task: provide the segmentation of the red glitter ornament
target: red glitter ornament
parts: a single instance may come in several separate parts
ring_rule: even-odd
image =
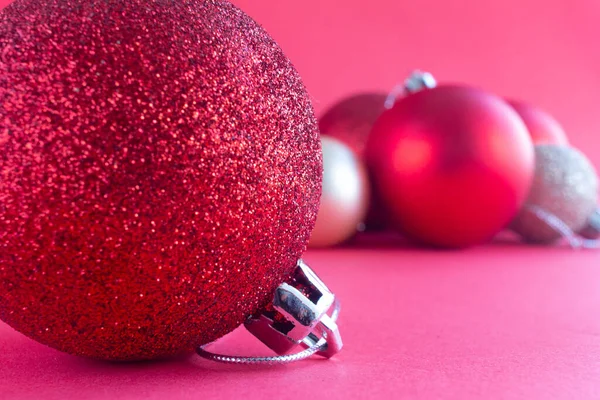
[[[316,218],[321,186],[321,156],[317,125],[307,93],[295,69],[267,33],[250,18],[228,2],[215,0],[184,0],[171,3],[157,0],[114,0],[103,2],[80,0],[17,0],[0,13],[0,318],[29,337],[60,350],[79,355],[112,360],[150,359],[188,352],[231,331],[270,300],[274,289],[291,273],[304,250]]]
[[[525,125],[514,110],[499,98],[478,89],[455,86],[441,86],[420,91],[398,100],[393,108],[385,112],[376,123],[367,143],[367,159],[378,188],[397,227],[411,237],[428,244],[447,247],[461,247],[478,244],[490,239],[511,221],[524,201],[531,184],[534,170],[534,149]]]

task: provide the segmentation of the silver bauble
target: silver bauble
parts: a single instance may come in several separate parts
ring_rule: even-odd
[[[584,228],[597,207],[598,199],[598,177],[594,168],[588,159],[579,151],[571,147],[552,145],[539,145],[535,147],[536,161],[535,175],[531,190],[525,205],[511,226],[513,230],[522,236],[524,240],[528,242],[549,244],[560,238],[561,234],[551,227],[534,213],[532,209],[538,208],[558,218],[572,231],[579,232]]]

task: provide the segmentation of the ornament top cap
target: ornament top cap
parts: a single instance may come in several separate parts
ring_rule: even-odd
[[[343,345],[337,325],[335,321],[339,308],[334,295],[314,272],[303,261],[299,260],[293,275],[289,281],[282,284],[276,289],[272,305],[272,309],[268,309],[246,320],[245,327],[272,350],[281,355],[288,353],[299,344],[309,349],[320,342],[324,342],[317,354],[329,358],[339,352]],[[330,316],[326,313],[334,306],[334,315]]]
[[[437,86],[437,81],[431,73],[418,70],[414,70],[411,74],[404,82],[404,88],[407,93],[413,93],[425,89],[429,89],[433,88]]]
[[[212,353],[202,346],[197,349],[197,353],[204,358],[214,361],[232,364],[283,364],[303,360],[315,354],[329,358],[341,351],[343,344],[336,321],[341,310],[339,302],[332,293],[312,270],[303,261],[299,260],[291,277],[276,289],[271,303],[265,306],[263,310],[248,318],[243,326],[277,354],[278,356],[260,357],[235,356]],[[299,346],[305,347],[303,351],[290,354],[292,350]],[[331,315],[327,314],[332,310]]]
[[[418,70],[414,70],[411,74],[402,84],[398,84],[389,94],[385,102],[385,109],[392,109],[398,98],[426,89],[431,89],[437,86],[437,81],[431,73]]]

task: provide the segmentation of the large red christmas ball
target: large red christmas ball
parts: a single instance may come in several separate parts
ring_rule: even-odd
[[[376,123],[367,143],[367,158],[378,188],[396,225],[409,236],[430,245],[449,247],[462,247],[481,243],[489,239],[508,224],[518,211],[528,192],[534,171],[534,152],[532,142],[524,124],[515,111],[501,99],[478,89],[458,86],[440,86],[436,88],[423,90],[399,100],[392,109],[385,112]]]
[[[523,120],[528,129],[534,144],[551,144],[563,146],[569,145],[566,133],[561,125],[552,115],[541,109],[532,105],[523,102],[512,100],[507,101],[517,112]]]
[[[317,125],[307,93],[295,69],[269,35],[249,17],[225,0],[186,0],[171,2],[156,0],[17,0],[0,13],[0,204],[0,318],[29,337],[60,350],[78,355],[117,360],[148,359],[188,352],[231,331],[270,300],[274,289],[287,277],[304,250],[316,217],[320,193],[322,163]]]

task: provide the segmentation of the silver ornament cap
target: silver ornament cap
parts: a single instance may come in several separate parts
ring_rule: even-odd
[[[407,93],[414,93],[425,89],[429,89],[433,88],[437,86],[437,81],[431,73],[424,71],[417,70],[412,72],[410,76],[405,80],[404,84],[404,88]]]
[[[336,317],[329,317],[328,312],[332,307],[336,307],[335,296],[309,267],[300,259],[291,279],[277,288],[273,299],[272,308],[261,312],[247,320],[244,325],[249,331],[270,348],[278,354],[286,354],[299,345],[310,348],[323,341],[323,344],[317,354],[329,358],[339,352],[343,346],[338,327],[335,321]]]
[[[385,109],[391,109],[399,98],[422,90],[435,88],[437,85],[437,81],[431,73],[419,70],[415,70],[410,75],[403,83],[396,86],[389,94],[385,102]]]
[[[279,355],[275,356],[255,357],[219,354],[211,352],[204,346],[197,347],[197,354],[206,359],[222,363],[237,364],[284,364],[299,361],[310,357],[315,354],[328,358],[332,357],[342,349],[343,344],[336,321],[341,310],[339,301],[307,264],[299,259],[291,277],[276,289],[272,302],[261,311],[247,319],[244,325],[246,329]],[[290,353],[297,347],[305,348],[301,351]]]

